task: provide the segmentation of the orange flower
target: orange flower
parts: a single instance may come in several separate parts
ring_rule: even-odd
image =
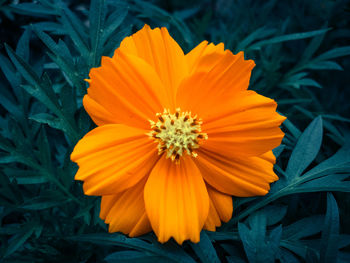
[[[109,225],[109,232],[123,232],[131,237],[138,236],[153,230],[161,243],[172,237],[180,244],[187,239],[198,243],[202,228],[213,231],[223,222],[227,222],[232,216],[232,196],[244,197],[268,194],[270,183],[279,179],[273,171],[275,158],[271,150],[280,144],[284,134],[279,127],[285,118],[277,113],[275,101],[247,89],[251,72],[255,64],[252,60],[244,60],[243,52],[234,55],[221,44],[214,45],[204,41],[186,55],[164,27],[152,29],[146,25],[143,29],[124,39],[112,58],[102,56],[102,67],[91,69],[88,93],[83,100],[84,108],[98,126],[79,141],[70,158],[80,166],[74,179],[83,181],[84,194],[102,196],[100,217]]]

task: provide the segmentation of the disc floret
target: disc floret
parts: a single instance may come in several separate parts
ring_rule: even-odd
[[[193,150],[199,148],[199,141],[208,138],[207,134],[201,132],[201,128],[202,120],[196,117],[198,116],[196,115],[192,117],[191,112],[181,112],[180,108],[177,108],[175,113],[171,113],[169,109],[164,109],[163,113],[157,113],[158,120],[157,122],[150,120],[152,131],[148,135],[155,139],[158,144],[158,154],[166,153],[166,158],[171,158],[172,161],[179,162],[180,157],[185,153],[194,157],[198,156]]]

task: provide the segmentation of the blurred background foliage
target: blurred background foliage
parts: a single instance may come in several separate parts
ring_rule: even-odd
[[[350,262],[349,246],[350,242],[350,141],[349,137],[350,109],[349,71],[350,67],[350,2],[341,0],[276,1],[228,0],[108,1],[38,0],[34,1],[0,0],[0,246],[0,262],[7,262],[265,262]],[[102,54],[110,56],[123,38],[141,28],[146,23],[153,27],[166,26],[186,53],[203,40],[216,43],[224,42],[226,47],[234,52],[245,51],[246,58],[254,59],[256,63],[249,88],[277,100],[279,112],[288,117],[282,127],[286,134],[282,144],[274,151],[278,159],[274,169],[281,179],[272,185],[270,193],[266,197],[248,198],[234,198],[233,219],[215,232],[203,231],[198,245],[186,241],[182,247],[171,241],[161,246],[152,233],[131,239],[121,234],[107,234],[106,226],[99,218],[99,198],[83,196],[81,184],[73,180],[77,167],[70,161],[69,156],[75,143],[94,126],[82,107],[82,97],[86,92],[87,84],[83,81],[87,76],[90,68],[99,66]]]

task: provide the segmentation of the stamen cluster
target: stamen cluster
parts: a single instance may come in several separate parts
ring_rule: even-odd
[[[207,134],[201,132],[201,126],[202,122],[196,115],[192,117],[190,112],[181,112],[179,107],[174,113],[169,113],[171,112],[165,108],[163,113],[157,113],[158,121],[156,122],[150,120],[152,131],[148,135],[155,139],[158,143],[158,154],[166,153],[166,158],[171,158],[172,161],[179,162],[179,158],[185,153],[194,157],[198,156],[193,150],[199,148],[199,140],[208,138]]]

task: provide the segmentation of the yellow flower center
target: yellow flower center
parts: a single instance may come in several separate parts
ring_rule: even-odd
[[[199,148],[199,140],[208,138],[207,134],[201,132],[201,127],[202,121],[196,115],[192,117],[190,112],[181,112],[179,107],[174,113],[169,113],[171,112],[165,108],[163,113],[157,113],[158,121],[156,122],[150,120],[152,131],[148,135],[155,139],[158,143],[158,151],[159,155],[165,152],[166,154],[166,158],[170,158],[177,163],[179,162],[179,158],[185,153],[194,157],[198,156],[193,150]]]

